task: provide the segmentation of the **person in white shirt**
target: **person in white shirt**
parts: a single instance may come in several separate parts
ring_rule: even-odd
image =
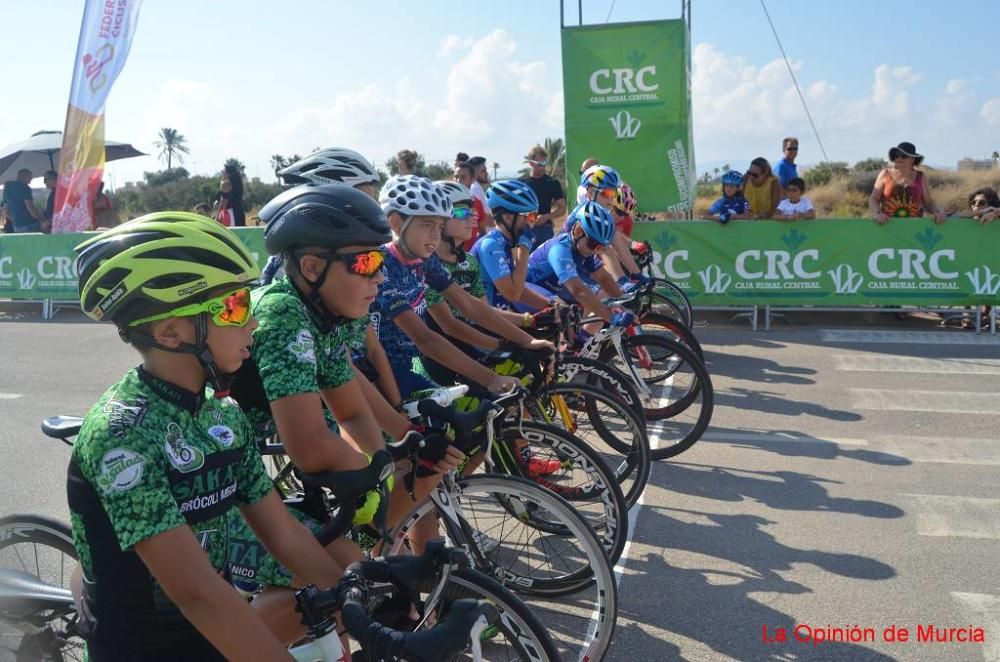
[[[486,163],[486,158],[481,156],[475,156],[468,159],[468,163],[473,167],[473,181],[470,187],[469,187],[474,197],[480,201],[488,216],[491,212],[486,197],[485,188],[489,186],[490,182],[489,173]]]
[[[817,218],[811,200],[803,196],[806,186],[804,180],[797,177],[789,180],[785,189],[786,197],[778,204],[776,217],[790,220],[811,219]]]

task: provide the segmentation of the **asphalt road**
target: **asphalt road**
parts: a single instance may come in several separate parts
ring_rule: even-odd
[[[937,327],[930,319],[880,320],[885,326],[864,326],[859,317],[792,317],[792,323],[756,333],[717,317],[710,327],[697,330],[708,355],[716,392],[715,417],[706,438],[676,460],[658,463],[637,514],[635,530],[622,573],[619,624],[610,660],[1000,660],[1000,339]],[[34,312],[0,316],[0,512],[32,511],[67,518],[63,485],[69,449],[37,432],[40,419],[56,413],[84,413],[99,393],[137,360],[108,326],[82,323],[78,313],[63,311],[53,322],[40,322]],[[985,643],[922,643],[917,637],[929,627],[982,628]],[[801,642],[808,629],[855,628],[863,637],[869,627],[875,641]],[[907,642],[884,642],[885,630],[893,626],[909,630]]]

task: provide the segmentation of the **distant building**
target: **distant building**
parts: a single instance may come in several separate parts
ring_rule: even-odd
[[[997,167],[997,162],[989,159],[977,159],[965,158],[958,161],[957,166],[958,170],[989,170]]]

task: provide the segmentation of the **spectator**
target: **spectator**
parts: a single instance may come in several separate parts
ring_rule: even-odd
[[[778,205],[777,210],[778,216],[789,220],[814,219],[816,215],[811,201],[803,195],[806,189],[806,184],[802,178],[795,177],[788,181],[785,188],[786,196]]]
[[[414,150],[404,149],[398,152],[396,156],[397,167],[399,175],[420,175],[417,170],[418,156]]]
[[[205,202],[201,202],[196,205],[193,209],[194,213],[202,215],[202,216],[211,217],[211,205]]]
[[[978,189],[970,194],[968,199],[969,203],[969,210],[959,212],[954,216],[978,219],[984,225],[1000,217],[1000,196],[995,189],[988,187]]]
[[[113,208],[112,202],[106,193],[104,193],[104,181],[99,182],[97,191],[92,206],[93,216],[92,229],[102,228],[103,229],[115,227],[119,222]]]
[[[524,182],[535,192],[539,202],[538,217],[533,227],[534,241],[534,248],[536,248],[553,236],[555,226],[565,213],[566,209],[566,201],[562,186],[559,181],[549,175],[546,171],[548,154],[542,145],[536,144],[528,153],[526,160],[530,168],[530,174],[519,179]]]
[[[882,169],[878,175],[869,202],[869,208],[877,224],[885,224],[890,217],[901,218],[922,217],[930,210],[936,223],[944,223],[945,215],[932,198],[922,171],[915,168],[922,163],[924,156],[918,153],[912,142],[902,142],[889,150],[890,167]]]
[[[703,218],[709,220],[717,220],[724,225],[733,219],[750,219],[750,205],[747,199],[742,195],[741,188],[743,181],[743,177],[738,171],[730,170],[722,175],[722,189],[723,195],[713,203]]]
[[[494,225],[491,218],[486,212],[483,203],[473,195],[473,218],[474,224],[471,238],[462,245],[466,251],[470,250],[478,237],[486,234]],[[473,173],[475,169],[466,161],[456,163],[453,175],[454,180],[471,190],[474,179]],[[459,157],[465,154],[459,153]]]
[[[798,177],[796,164],[794,162],[798,154],[799,142],[796,137],[787,137],[783,139],[783,157],[778,163],[776,170],[776,174],[779,180],[780,187],[785,190],[791,180]]]
[[[781,200],[781,187],[777,177],[773,174],[769,162],[763,157],[758,157],[753,160],[745,176],[743,192],[744,197],[749,201],[751,217],[759,219],[774,219],[777,207]]]
[[[600,164],[599,160],[593,157],[589,157],[582,162],[579,173],[582,177],[585,171],[594,166]],[[578,187],[577,190],[576,204],[579,205],[586,201],[587,195],[586,186],[581,183]]]
[[[473,167],[473,184],[469,187],[472,192],[474,197],[480,201],[488,216],[490,213],[490,209],[485,192],[489,185],[490,181],[488,169],[486,165],[486,158],[481,156],[473,156],[467,162]]]
[[[244,188],[242,176],[239,168],[234,164],[226,164],[224,167],[222,180],[220,184],[220,191],[217,197],[218,205],[218,221],[226,226],[245,227],[246,223],[244,205]]]
[[[43,180],[45,186],[49,191],[45,209],[43,214],[46,220],[51,224],[54,214],[54,208],[58,178],[58,173],[52,169],[44,173]]]
[[[459,152],[456,156],[454,164],[457,168],[460,163],[468,163],[470,157],[467,153],[463,152]]]
[[[12,224],[13,232],[18,233],[43,232],[49,230],[50,225],[40,210],[34,205],[30,183],[33,178],[32,172],[28,169],[20,169],[17,178],[6,183],[4,187],[4,199]]]

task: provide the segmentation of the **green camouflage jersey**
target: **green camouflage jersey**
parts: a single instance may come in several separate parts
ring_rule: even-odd
[[[249,418],[258,437],[268,436],[275,431],[268,403],[285,397],[305,393],[318,393],[322,390],[336,388],[350,381],[354,375],[346,347],[356,343],[355,337],[360,330],[363,339],[365,325],[354,321],[339,325],[325,332],[326,325],[308,308],[287,278],[279,278],[269,285],[252,291],[252,312],[258,323],[251,349],[253,361],[246,362],[238,375],[233,392]],[[257,389],[259,397],[246,397],[244,393]],[[332,417],[327,413],[328,424],[335,426]]]
[[[74,542],[86,577],[80,630],[96,645],[112,646],[126,660],[125,650],[137,654],[170,645],[181,647],[175,659],[194,659],[191,647],[209,646],[165,594],[134,550],[135,544],[177,527],[189,526],[215,568],[223,572],[230,554],[227,519],[238,505],[254,503],[273,489],[256,449],[248,423],[234,401],[215,399],[210,389],[198,395],[157,379],[137,367],[109,389],[89,412],[72,451],[67,486]]]
[[[486,296],[486,292],[481,280],[479,263],[476,257],[470,253],[464,253],[464,257],[455,262],[450,262],[442,259],[440,262],[451,276],[452,280],[470,295],[476,298],[482,298]],[[431,306],[446,301],[445,297],[439,292],[430,288],[426,295],[427,305]],[[449,304],[453,315],[457,318],[463,319],[461,313],[453,306]]]

